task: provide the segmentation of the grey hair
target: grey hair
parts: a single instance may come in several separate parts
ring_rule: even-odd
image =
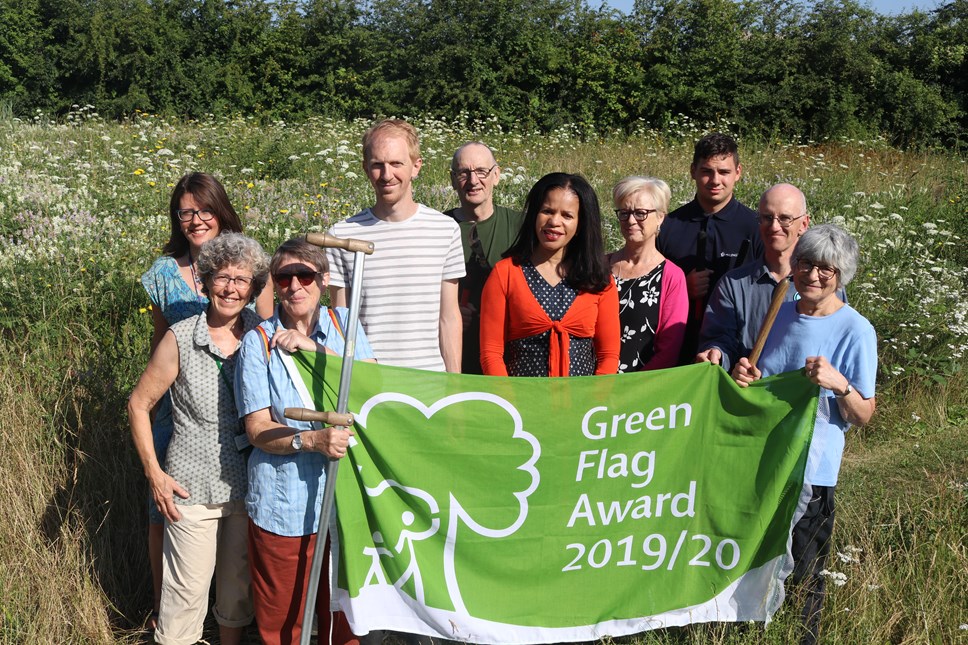
[[[859,256],[859,246],[855,239],[843,229],[833,224],[824,224],[811,227],[803,234],[794,250],[792,259],[794,263],[802,259],[808,260],[820,264],[830,265],[838,269],[839,286],[846,286],[853,278],[857,271]]]
[[[613,203],[617,208],[625,200],[639,193],[646,193],[651,197],[658,211],[664,215],[668,213],[671,199],[671,191],[667,183],[660,179],[654,177],[636,176],[630,176],[622,179],[614,186],[612,193]]]
[[[208,297],[208,282],[220,270],[230,266],[246,267],[252,271],[253,279],[250,301],[255,299],[262,291],[268,280],[269,257],[257,241],[242,234],[232,232],[222,234],[204,244],[201,249],[198,259],[198,276],[202,282],[202,292]]]

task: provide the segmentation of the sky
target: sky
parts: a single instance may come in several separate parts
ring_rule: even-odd
[[[861,0],[861,4],[868,4],[877,12],[883,14],[897,14],[906,12],[915,9],[919,9],[925,11],[931,10],[944,3],[940,0],[867,0],[869,1]],[[606,0],[607,4],[626,13],[630,11],[634,0]]]

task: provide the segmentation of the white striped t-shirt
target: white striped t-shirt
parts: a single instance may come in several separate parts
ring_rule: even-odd
[[[330,231],[332,235],[373,241],[375,252],[365,258],[360,319],[378,361],[383,364],[439,371],[445,371],[439,340],[441,281],[464,277],[465,269],[459,228],[452,218],[418,203],[417,213],[403,222],[382,221],[367,209],[333,226]],[[351,287],[354,253],[330,247],[327,251],[333,287]]]

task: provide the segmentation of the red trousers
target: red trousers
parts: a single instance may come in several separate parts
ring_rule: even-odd
[[[250,519],[248,525],[248,544],[254,608],[260,636],[265,645],[288,645],[301,642],[301,622],[306,600],[306,588],[317,535],[290,537],[277,535],[259,528]],[[343,611],[330,614],[329,565],[329,541],[327,537],[316,601],[318,640],[319,644],[346,645],[360,645],[357,637],[353,635]],[[328,636],[332,626],[332,640]]]

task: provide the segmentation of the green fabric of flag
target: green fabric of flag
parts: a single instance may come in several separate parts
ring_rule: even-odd
[[[803,474],[817,407],[817,389],[799,372],[789,372],[740,389],[720,367],[702,364],[661,371],[597,377],[549,378],[506,378],[456,375],[355,363],[348,407],[356,419],[354,443],[340,466],[336,499],[339,546],[338,589],[334,594],[357,634],[389,629],[481,643],[534,643],[590,640],[694,622],[768,620],[783,599],[783,580],[793,566],[787,550],[790,532],[803,491]],[[323,354],[297,353],[293,361],[305,383],[307,408],[335,410],[341,360]]]

